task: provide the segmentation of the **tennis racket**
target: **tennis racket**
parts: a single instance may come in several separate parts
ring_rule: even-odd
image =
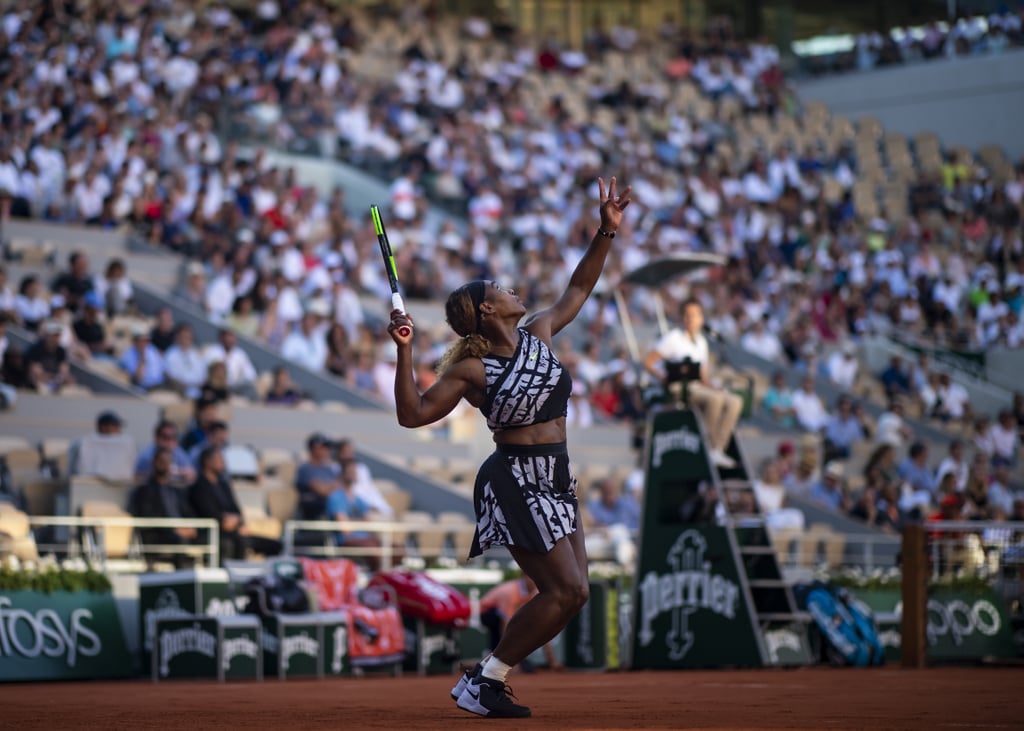
[[[391,293],[392,303],[392,308],[405,313],[404,301],[399,293],[397,271],[393,253],[382,220],[378,206],[372,205],[370,210],[380,248],[384,262]],[[411,332],[411,327],[404,325],[398,328],[399,335],[406,338]]]

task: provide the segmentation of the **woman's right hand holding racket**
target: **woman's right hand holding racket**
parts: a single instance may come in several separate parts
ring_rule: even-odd
[[[396,344],[401,345],[412,344],[414,323],[409,315],[401,310],[396,309],[391,311],[390,318],[390,322],[387,329],[390,335]]]

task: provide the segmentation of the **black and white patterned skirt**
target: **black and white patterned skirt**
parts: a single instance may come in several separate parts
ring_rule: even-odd
[[[576,531],[578,506],[576,491],[577,481],[571,470],[565,442],[540,445],[497,445],[496,451],[485,460],[476,477],[474,499],[477,521],[476,533],[469,557],[473,558],[492,546],[509,545],[539,553],[548,553],[558,540]]]

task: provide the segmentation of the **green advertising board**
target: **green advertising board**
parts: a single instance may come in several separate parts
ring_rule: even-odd
[[[655,411],[649,418],[645,449],[646,475],[639,555],[632,615],[633,642],[631,664],[633,668],[687,668],[733,666],[759,666],[765,663],[747,592],[727,530],[713,522],[713,514],[705,498],[712,480],[700,425],[690,410]]]
[[[351,660],[349,649],[349,615],[345,612],[323,612],[316,615],[321,626],[323,675],[333,677],[351,675],[352,671]]]
[[[1018,654],[1005,601],[993,592],[976,593],[938,588],[931,588],[928,593],[926,634],[928,659],[937,661],[958,660],[975,660],[983,658],[1013,658]],[[876,615],[880,638],[885,649],[887,660],[898,661],[900,657],[902,604],[899,590],[871,590],[851,589],[857,599],[867,605]]]
[[[575,669],[594,669],[605,670],[618,669],[623,665],[620,638],[620,607],[622,590],[618,582],[591,581],[589,600],[566,627],[563,634],[563,642],[566,666]]]
[[[234,617],[207,617],[203,616],[160,618],[155,622],[155,640],[151,672],[154,680],[176,678],[262,679],[261,627],[259,620],[254,614]]]
[[[219,641],[220,649],[220,667],[223,679],[263,679],[262,629],[259,618],[254,615],[241,615],[232,617],[217,617],[220,633]]]
[[[119,678],[131,676],[133,670],[133,662],[126,649],[121,622],[111,592],[70,592],[0,591],[0,681],[47,680],[94,678]]]
[[[191,617],[197,615],[214,617],[221,616],[233,616],[238,614],[246,601],[246,597],[233,594],[227,571],[220,569],[202,569],[143,574],[139,576],[139,629],[143,668],[150,667],[155,621],[160,618]]]
[[[160,618],[155,622],[152,661],[154,679],[179,678],[218,678],[218,631],[216,619],[207,617],[190,617]]]
[[[277,614],[264,620],[263,631],[264,665],[268,673],[272,673],[283,679],[294,677],[319,677],[323,675],[323,624],[319,614]]]

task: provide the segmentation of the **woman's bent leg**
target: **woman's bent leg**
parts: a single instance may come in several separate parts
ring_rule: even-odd
[[[547,554],[541,554],[510,546],[509,550],[521,569],[536,583],[539,593],[516,612],[509,621],[501,640],[493,651],[493,655],[507,665],[514,666],[556,636],[587,601],[589,588],[582,532],[578,530],[566,538],[561,538]]]

